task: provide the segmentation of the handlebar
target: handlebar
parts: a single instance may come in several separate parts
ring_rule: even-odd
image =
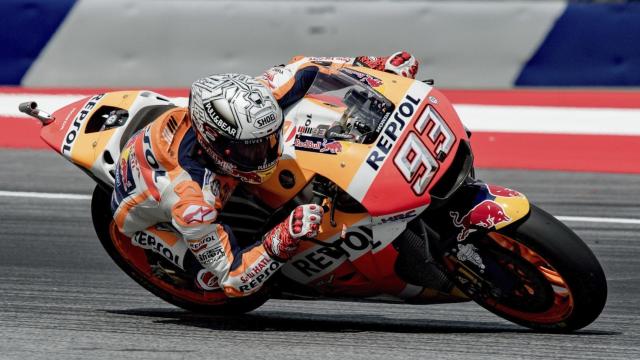
[[[30,101],[28,102],[24,102],[19,104],[18,108],[20,112],[35,118],[42,122],[43,125],[47,125],[55,120],[53,116],[39,109],[37,103],[34,101]]]
[[[33,110],[37,109],[37,103],[34,101],[29,101],[31,102],[26,102],[20,103],[18,107],[19,111],[28,115],[31,115],[33,111]]]

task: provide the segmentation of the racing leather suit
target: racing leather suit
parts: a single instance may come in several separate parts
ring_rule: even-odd
[[[134,245],[153,250],[172,260],[175,265],[196,274],[196,282],[202,290],[215,290],[221,288],[228,297],[246,296],[259,290],[269,277],[282,265],[281,261],[270,256],[260,241],[243,247],[235,238],[231,228],[217,221],[218,215],[238,183],[237,179],[216,173],[204,162],[205,155],[200,151],[187,109],[177,107],[169,109],[133,136],[124,147],[115,170],[115,184],[111,205],[116,225],[123,234],[131,238]],[[294,57],[289,64],[272,68],[260,77],[273,93],[280,106],[284,109],[304,96],[318,70],[317,64],[339,66],[343,64],[368,66],[363,62],[378,60],[378,64],[384,64],[383,58],[328,58]],[[179,238],[178,243],[162,242],[162,232],[177,232]]]

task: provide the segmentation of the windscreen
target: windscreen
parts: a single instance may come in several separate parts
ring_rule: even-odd
[[[394,106],[391,102],[361,79],[376,79],[368,75],[352,69],[342,69],[344,70],[327,72],[319,71],[313,83],[307,92],[307,96],[328,101],[345,109],[339,124],[335,124],[334,135],[342,134],[341,139],[364,143],[371,143],[377,138],[381,125],[393,111]]]

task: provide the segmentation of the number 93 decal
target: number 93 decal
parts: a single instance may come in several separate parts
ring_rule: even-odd
[[[417,195],[422,195],[426,190],[434,175],[437,171],[439,167],[438,160],[443,161],[451,150],[456,139],[453,133],[446,123],[440,116],[431,106],[427,106],[425,110],[420,117],[414,124],[415,131],[411,130],[394,157],[394,163],[407,182],[412,185],[413,192]],[[426,139],[421,136],[426,132],[427,134]],[[433,149],[433,153],[429,150],[428,145]]]

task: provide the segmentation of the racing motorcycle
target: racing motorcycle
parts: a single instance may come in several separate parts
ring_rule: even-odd
[[[423,82],[360,67],[318,63],[320,70],[304,98],[284,111],[283,155],[274,175],[264,184],[239,186],[229,200],[219,221],[232,227],[237,239],[252,243],[287,216],[299,204],[314,202],[325,206],[326,212],[318,239],[302,242],[297,254],[266,282],[264,276],[270,270],[258,268],[244,280],[249,288],[265,283],[259,294],[244,298],[227,298],[222,291],[204,291],[197,289],[182,263],[189,250],[169,224],[159,224],[130,239],[119,232],[112,219],[110,200],[118,159],[126,141],[160,115],[176,106],[173,100],[151,91],[116,91],[88,97],[49,114],[37,108],[36,102],[20,103],[20,110],[42,121],[41,138],[96,181],[91,207],[93,222],[98,238],[115,263],[141,286],[170,303],[189,310],[210,313],[243,313],[257,308],[269,298],[343,300],[424,304],[471,301],[512,322],[537,330],[567,332],[585,327],[596,319],[606,303],[607,285],[600,263],[582,240],[560,221],[529,202],[521,192],[475,179],[469,135],[448,99],[428,81]]]

